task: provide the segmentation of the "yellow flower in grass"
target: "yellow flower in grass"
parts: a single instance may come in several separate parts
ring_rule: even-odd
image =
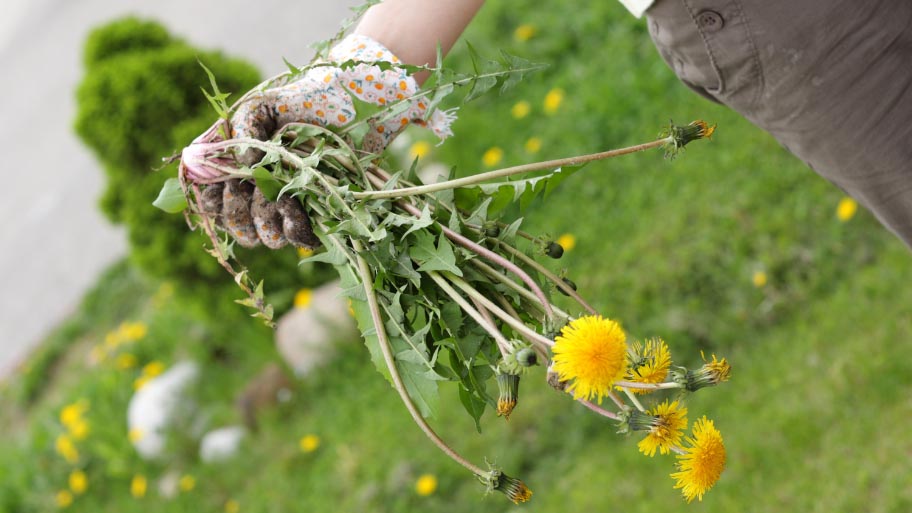
[[[55,497],[55,501],[58,507],[62,509],[67,507],[71,505],[73,501],[73,494],[66,490],[58,491]]]
[[[225,513],[238,513],[240,509],[240,505],[239,505],[238,501],[234,500],[235,499],[231,499],[225,502],[224,509]]]
[[[514,39],[519,42],[525,42],[529,40],[536,35],[538,29],[534,26],[529,24],[522,24],[515,29],[514,34]]]
[[[180,490],[184,492],[188,492],[194,489],[196,482],[195,478],[191,475],[187,474],[182,476],[179,481],[179,486]]]
[[[143,367],[142,371],[142,375],[146,377],[152,378],[158,376],[165,370],[165,366],[162,362],[158,361],[152,361]]]
[[[133,385],[134,391],[138,391],[145,387],[145,386],[153,377],[143,375],[135,379]]]
[[[303,437],[299,440],[299,446],[302,452],[306,453],[310,453],[315,451],[319,447],[320,443],[320,438],[316,435],[312,434],[308,434]]]
[[[545,113],[549,114],[553,114],[557,112],[563,101],[564,97],[564,92],[561,88],[556,88],[551,90],[546,95],[543,104]]]
[[[297,253],[299,258],[307,258],[313,255],[314,254],[314,250],[307,248],[299,247],[301,248],[297,248]]]
[[[648,433],[638,444],[639,451],[653,458],[657,450],[664,455],[669,453],[673,447],[678,446],[683,435],[683,430],[687,429],[687,409],[679,406],[678,401],[670,402],[666,400],[649,411],[649,419],[644,423]]]
[[[678,472],[672,473],[671,477],[676,480],[675,489],[680,489],[689,503],[695,498],[701,501],[703,494],[713,487],[720,477],[726,462],[726,452],[721,434],[714,426],[713,421],[708,420],[705,416],[695,422],[693,429],[693,436],[685,438],[690,447],[684,448],[684,453],[677,456],[678,460],[676,464]]]
[[[660,338],[648,339],[645,343],[638,341],[634,342],[628,356],[629,368],[625,376],[625,380],[637,383],[650,384],[663,383],[667,377],[671,362],[670,353],[667,344]],[[630,388],[631,392],[637,394],[648,394],[653,390]]]
[[[511,114],[513,118],[517,119],[521,119],[527,116],[531,111],[531,106],[528,101],[522,100],[514,104],[511,110]]]
[[[524,148],[527,153],[534,154],[540,151],[542,146],[542,140],[537,137],[530,137],[524,144]]]
[[[79,453],[72,440],[68,435],[63,434],[58,436],[55,442],[55,449],[68,463],[75,464],[79,459]]]
[[[115,365],[118,369],[122,370],[126,370],[132,368],[136,366],[138,362],[136,356],[130,353],[123,353],[118,355],[115,361]]]
[[[566,233],[557,238],[557,243],[562,246],[565,252],[570,251],[575,248],[576,242],[576,237],[572,234]]]
[[[431,474],[424,474],[419,477],[415,485],[415,490],[418,495],[423,496],[427,496],[431,495],[436,491],[438,483],[436,477]]]
[[[69,432],[75,440],[80,441],[85,439],[89,436],[90,428],[89,423],[83,419],[79,419],[79,420],[72,424],[68,426]]]
[[[86,474],[80,470],[76,470],[69,475],[68,482],[70,490],[75,494],[79,495],[85,492],[88,486],[88,482]]]
[[[752,282],[755,287],[760,288],[764,287],[768,283],[768,278],[766,273],[762,271],[755,271],[752,277]]]
[[[627,350],[625,333],[617,322],[597,316],[585,316],[574,320],[564,327],[556,338],[553,350],[553,368],[561,381],[572,381],[567,389],[577,399],[589,399],[596,397],[600,403],[604,396],[608,394],[613,383],[621,379],[627,371]]]
[[[432,146],[429,142],[425,141],[418,141],[413,143],[409,149],[408,153],[410,161],[416,158],[423,158],[429,154],[432,150]]]
[[[312,289],[304,288],[297,291],[294,298],[294,307],[300,309],[305,309],[309,307],[312,301],[313,292]]]
[[[485,166],[492,167],[498,164],[502,160],[503,156],[503,150],[500,148],[495,146],[490,148],[486,150],[482,157],[482,161]]]
[[[59,416],[60,421],[64,426],[69,427],[81,421],[83,415],[89,408],[89,402],[85,399],[81,399],[68,405],[61,409]]]
[[[146,324],[142,322],[125,322],[120,325],[118,332],[122,340],[129,341],[135,341],[144,338],[148,332],[148,328]]]
[[[837,207],[837,217],[841,222],[845,222],[851,219],[856,214],[858,206],[856,201],[849,197],[843,197],[840,201]]]
[[[131,481],[130,490],[131,495],[135,498],[142,498],[145,496],[147,489],[147,478],[143,475],[135,475]]]

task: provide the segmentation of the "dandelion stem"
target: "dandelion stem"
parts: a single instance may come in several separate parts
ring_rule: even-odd
[[[627,396],[639,411],[643,412],[647,411],[645,409],[637,397],[631,392],[629,388],[623,388],[623,390]]]
[[[599,313],[581,297],[575,290],[549,270],[522,252],[501,241],[496,241],[499,246],[504,248],[508,252],[542,274],[547,278],[552,281],[555,285],[566,293],[592,315]]]
[[[501,282],[518,293],[541,310],[544,311],[544,307],[539,302],[540,300],[533,294],[502,273],[496,270],[477,259],[473,259],[471,262],[489,276]],[[572,316],[552,304],[551,305],[553,311],[558,315],[563,317],[568,320],[572,319]]]
[[[652,383],[641,383],[625,381],[618,381],[614,385],[624,388],[629,388],[649,390],[658,390],[667,389],[684,388],[684,385],[676,382]]]
[[[359,240],[352,239],[353,248],[357,254],[358,269],[367,296],[368,304],[379,342],[380,348],[396,389],[413,419],[424,432],[444,453],[479,477],[483,477],[488,474],[479,467],[471,463],[446,444],[427,423],[414,404],[405,387],[394,361],[391,349],[377,301],[375,293],[372,287],[373,278],[366,260],[359,254],[365,250]]]
[[[399,198],[422,194],[426,194],[454,188],[469,186],[497,178],[502,178],[534,171],[584,164],[590,162],[646,150],[664,145],[674,140],[671,136],[650,142],[624,148],[591,154],[551,160],[510,167],[452,180],[419,186],[383,191],[359,192],[354,193],[354,197],[358,199],[370,199]]]
[[[579,402],[589,409],[605,417],[609,418],[613,420],[620,420],[620,417],[615,413],[604,409],[594,404],[587,400],[578,399],[578,403]]]

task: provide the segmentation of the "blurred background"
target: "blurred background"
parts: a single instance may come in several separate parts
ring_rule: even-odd
[[[211,67],[223,88],[236,94],[285,69],[282,57],[301,65],[312,55],[308,45],[334,33],[354,2],[234,2],[6,0],[0,24],[0,146],[7,157],[0,226],[0,267],[6,272],[0,321],[0,512],[75,511],[578,511],[623,505],[624,511],[909,511],[912,507],[910,477],[912,394],[911,254],[867,213],[737,115],[692,94],[664,66],[648,38],[644,20],[633,19],[618,2],[520,1],[485,6],[464,37],[483,55],[495,57],[500,49],[550,66],[506,94],[487,96],[460,108],[455,137],[440,146],[419,132],[406,132],[391,150],[404,163],[417,156],[421,167],[455,166],[461,174],[651,141],[670,118],[682,123],[701,118],[719,124],[712,142],[697,141],[673,162],[651,152],[591,165],[562,184],[545,205],[525,213],[528,230],[557,239],[567,252],[550,267],[564,270],[604,315],[621,320],[633,338],[662,336],[680,365],[699,364],[702,352],[727,357],[735,369],[731,382],[687,400],[692,420],[708,412],[725,438],[730,462],[721,480],[702,502],[685,505],[672,485],[673,458],[639,454],[634,437],[617,436],[615,426],[547,388],[540,373],[524,380],[518,408],[507,422],[486,412],[480,436],[459,403],[456,384],[441,384],[442,413],[432,423],[450,443],[478,462],[486,459],[523,478],[536,493],[530,503],[515,507],[500,496],[483,497],[481,487],[423,438],[349,329],[327,284],[334,271],[315,265],[299,267],[294,249],[240,254],[285,319],[276,335],[232,302],[241,294],[179,217],[163,214],[150,204],[174,166],[152,171],[210,124],[213,116],[199,88],[208,85],[196,59]],[[461,43],[446,60],[457,71],[472,67]],[[334,327],[313,324],[315,316],[335,319]]]

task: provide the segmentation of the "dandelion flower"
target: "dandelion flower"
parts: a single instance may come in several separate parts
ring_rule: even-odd
[[[79,453],[72,440],[68,435],[63,434],[58,436],[55,442],[55,449],[68,463],[73,464],[79,460]]]
[[[233,499],[230,499],[224,503],[224,509],[225,513],[238,513],[240,508],[239,502]]]
[[[135,498],[142,498],[145,496],[147,489],[147,478],[143,475],[135,475],[131,481],[130,487],[130,491],[131,495]]]
[[[704,359],[705,364],[696,370],[687,370],[682,368],[682,370],[673,372],[673,380],[683,385],[686,390],[693,392],[705,387],[713,386],[729,380],[731,375],[731,366],[724,357],[719,361],[713,353],[712,361],[708,362]]]
[[[490,148],[486,150],[482,157],[482,161],[485,166],[492,167],[498,164],[502,160],[503,156],[503,150],[500,148],[495,146]]]
[[[148,328],[146,324],[141,322],[128,322],[120,325],[119,332],[122,339],[128,341],[135,341],[144,338],[148,332]]]
[[[511,110],[511,114],[513,118],[517,119],[521,119],[527,116],[531,111],[531,106],[528,101],[522,100],[514,104]]]
[[[150,380],[151,382],[152,377],[144,375],[134,380],[133,387],[135,391],[140,391]]]
[[[301,248],[297,248],[297,253],[299,258],[307,258],[313,255],[314,254],[314,250],[313,249],[300,247]]]
[[[496,410],[497,416],[502,416],[508,419],[517,404],[518,396],[518,389],[520,380],[520,376],[515,374],[498,372],[496,379],[498,385],[499,393]]]
[[[73,494],[66,490],[62,490],[57,492],[55,499],[57,506],[62,509],[67,507],[71,505],[73,501]]]
[[[522,24],[515,29],[514,34],[514,39],[519,42],[525,42],[529,40],[536,35],[538,29],[534,26],[529,24]]]
[[[752,277],[752,282],[755,287],[760,288],[764,287],[768,283],[768,278],[765,272],[761,271],[756,271]]]
[[[648,430],[647,436],[638,443],[639,451],[652,458],[657,450],[664,455],[669,453],[673,447],[678,446],[683,435],[683,430],[687,429],[687,409],[679,406],[678,401],[670,402],[666,400],[648,412],[648,416],[636,411],[631,417],[631,428],[635,430]]]
[[[195,488],[196,480],[192,475],[186,474],[181,477],[178,483],[180,490],[184,492],[189,492]]]
[[[423,496],[427,496],[431,495],[436,491],[438,483],[436,477],[431,474],[424,474],[419,477],[415,485],[415,490],[418,495]]]
[[[540,151],[542,144],[542,140],[537,137],[530,137],[524,144],[524,148],[527,153],[534,154]]]
[[[564,91],[559,88],[551,89],[546,95],[543,103],[544,111],[548,114],[553,114],[557,112],[563,101],[564,97]]]
[[[312,289],[305,288],[297,291],[294,298],[294,307],[298,309],[305,309],[309,307],[312,301],[313,292]]]
[[[575,248],[576,242],[576,237],[572,234],[566,233],[557,238],[557,243],[562,246],[565,251],[570,251]]]
[[[553,349],[553,370],[558,374],[560,381],[573,381],[566,389],[577,399],[589,399],[596,397],[600,400],[609,393],[611,385],[625,375],[627,368],[627,357],[626,336],[620,325],[614,321],[597,316],[585,316],[574,320],[561,330],[561,334],[556,337]]]
[[[160,375],[164,371],[165,367],[163,363],[159,361],[152,361],[143,367],[142,372],[143,376],[151,378]]]
[[[631,350],[628,354],[628,359],[630,366],[625,376],[626,380],[637,383],[650,384],[662,383],[667,376],[671,363],[670,353],[667,344],[660,338],[648,339],[645,343],[638,341],[634,343]],[[630,391],[636,394],[647,394],[653,392],[652,390],[635,388]]]
[[[89,406],[88,400],[81,399],[62,408],[59,416],[61,424],[68,427],[76,423],[82,419],[82,415],[88,410]]]
[[[118,355],[115,361],[115,367],[121,370],[126,370],[132,368],[136,366],[138,362],[136,356],[130,353],[123,353]]]
[[[675,489],[682,489],[682,493],[689,503],[695,498],[701,501],[703,494],[713,487],[720,477],[726,462],[726,453],[721,434],[714,426],[713,421],[708,420],[705,416],[695,422],[693,429],[693,436],[685,438],[690,447],[684,448],[684,453],[677,456],[678,460],[676,464],[678,472],[672,473],[671,477],[676,480]]]
[[[856,201],[849,197],[843,197],[838,204],[836,214],[840,222],[845,222],[851,219],[856,213],[858,206]]]
[[[90,427],[88,422],[83,419],[79,419],[79,420],[69,425],[68,428],[69,432],[75,440],[80,441],[86,439],[90,431]]]
[[[418,141],[412,144],[408,152],[410,160],[414,160],[416,158],[423,158],[428,155],[432,151],[432,147],[430,143],[426,141]]]
[[[73,493],[78,495],[83,493],[86,491],[88,484],[87,476],[82,470],[75,470],[69,475],[68,482],[70,489]]]
[[[320,438],[316,435],[312,434],[308,434],[303,437],[299,440],[299,446],[302,452],[306,453],[310,453],[315,451],[319,447],[320,443]]]
[[[488,489],[498,491],[502,493],[515,504],[526,502],[530,499],[533,493],[520,479],[511,477],[499,470],[492,470],[490,474],[486,477]]]

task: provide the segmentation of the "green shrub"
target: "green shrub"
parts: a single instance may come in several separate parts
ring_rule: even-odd
[[[131,249],[131,260],[151,276],[174,281],[181,295],[192,297],[202,313],[210,315],[243,315],[243,310],[230,300],[242,295],[228,275],[202,247],[206,240],[201,232],[190,234],[183,217],[164,213],[151,205],[166,178],[176,176],[176,163],[162,168],[162,158],[175,153],[215,121],[215,115],[199,88],[208,86],[208,78],[199,63],[205,63],[217,76],[222,90],[240,93],[259,83],[259,74],[250,64],[215,52],[200,51],[171,36],[157,23],[128,18],[105,25],[91,33],[85,47],[86,74],[77,92],[78,106],[75,130],[103,164],[107,177],[107,188],[101,200],[101,208],[111,221],[126,226]],[[290,303],[293,289],[302,286],[302,277],[293,247],[280,251],[237,249],[238,257],[249,266],[253,277],[265,279],[271,296],[279,311]]]

